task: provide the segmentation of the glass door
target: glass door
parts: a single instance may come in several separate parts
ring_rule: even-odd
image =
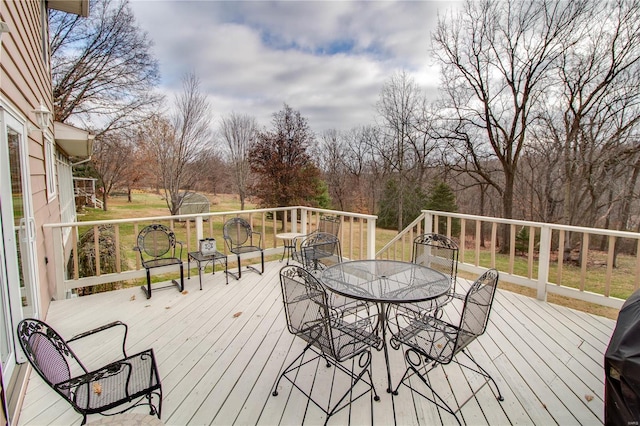
[[[0,110],[0,181],[10,183],[0,185],[0,211],[2,227],[2,249],[0,255],[3,259],[0,274],[2,287],[2,317],[0,321],[0,355],[2,360],[3,374],[6,380],[11,375],[16,355],[22,362],[20,350],[16,354],[16,346],[13,340],[13,331],[19,320],[25,317],[37,317],[39,312],[38,305],[38,286],[36,269],[35,228],[29,177],[27,144],[25,124],[17,119],[6,110]]]

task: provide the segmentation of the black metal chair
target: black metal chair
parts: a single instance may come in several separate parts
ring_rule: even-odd
[[[444,235],[433,233],[428,233],[415,237],[413,245],[412,262],[418,264],[437,270],[450,277],[451,283],[451,287],[448,293],[436,299],[429,301],[416,303],[414,309],[426,313],[439,309],[452,300],[453,298],[464,299],[465,295],[456,293],[457,275],[457,270],[459,250],[458,245],[452,240]]]
[[[290,382],[327,415],[325,424],[332,415],[348,406],[353,402],[372,391],[377,402],[379,398],[372,381],[371,368],[371,348],[380,346],[380,337],[376,334],[378,315],[352,315],[344,316],[339,312],[334,311],[328,303],[326,290],[314,275],[298,265],[290,265],[282,268],[280,272],[281,287],[287,324],[289,332],[303,339],[307,344],[301,354],[288,365],[279,376],[274,386],[273,396],[277,396],[280,382],[284,377]],[[314,391],[314,395],[328,395],[328,402],[324,404],[317,401],[311,396],[314,380],[302,373],[298,374],[301,369],[317,371],[314,362],[323,358],[327,367],[334,365],[336,370],[333,374],[332,389],[328,392]],[[334,390],[333,386],[347,383],[334,377],[339,370],[349,378],[346,391]],[[352,368],[360,368],[359,373],[340,364],[359,356],[357,362],[350,363]],[[364,384],[364,389],[354,390],[359,383]],[[313,354],[311,358],[304,356],[309,352]],[[373,405],[371,411],[373,419]]]
[[[124,323],[117,321],[77,335],[66,341],[54,330],[44,322],[34,319],[25,319],[18,324],[17,333],[20,344],[31,365],[47,384],[72,406],[74,410],[83,416],[82,425],[86,423],[88,414],[112,415],[119,414],[141,405],[149,405],[150,413],[161,419],[162,391],[153,349],[149,349],[128,357],[125,350],[127,333],[127,327]],[[122,346],[123,358],[95,370],[89,371],[75,354],[68,344],[72,342],[118,326],[124,326],[124,334]],[[126,408],[116,411],[122,404],[127,404]],[[153,396],[158,398],[157,407],[153,402]]]
[[[292,258],[309,270],[316,270],[323,269],[330,265],[342,262],[340,243],[339,239],[333,234],[322,232],[314,232],[295,242],[295,247]]]
[[[472,342],[485,332],[497,286],[499,274],[495,269],[489,269],[475,281],[466,294],[459,324],[453,324],[435,317],[426,315],[405,316],[402,310],[395,316],[397,330],[392,330],[391,345],[399,349],[401,343],[406,345],[405,357],[408,367],[393,393],[397,395],[399,387],[403,384],[420,395],[453,415],[460,425],[460,420],[456,414],[483,386],[491,382],[497,391],[493,393],[500,402],[504,400],[495,381],[475,360],[466,348]],[[485,381],[479,388],[474,390],[471,396],[454,410],[434,389],[429,382],[428,373],[440,365],[448,364],[452,361],[484,377]],[[433,397],[428,396],[416,386],[422,382],[432,393]],[[466,365],[455,358],[461,352],[473,365]],[[416,375],[420,380],[409,380]]]
[[[262,234],[258,232],[253,231],[249,222],[242,218],[237,217],[226,221],[223,227],[223,233],[224,239],[230,252],[236,254],[238,266],[238,274],[227,272],[237,279],[241,279],[241,255],[247,253],[259,251],[261,255],[261,271],[248,264],[246,268],[252,270],[260,274],[264,274],[264,254],[261,242]],[[257,238],[257,244],[254,243]]]
[[[148,300],[152,296],[150,269],[174,265],[180,265],[180,283],[178,284],[175,280],[171,280],[172,284],[176,286],[180,291],[184,291],[184,279],[182,255],[182,243],[176,240],[174,232],[167,227],[161,224],[152,224],[142,229],[137,238],[137,246],[133,249],[139,252],[142,266],[146,269],[146,273],[147,287],[141,287]]]

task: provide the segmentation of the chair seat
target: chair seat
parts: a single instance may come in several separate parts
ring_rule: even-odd
[[[235,254],[242,254],[250,252],[261,251],[263,250],[259,247],[249,245],[251,246],[243,246],[231,249],[230,251]]]
[[[60,391],[71,396],[71,400],[75,403],[80,410],[90,414],[102,412],[106,409],[117,406],[126,401],[130,401],[146,394],[151,390],[160,388],[159,380],[156,374],[153,351],[151,349],[128,357],[97,370],[54,385]]]
[[[446,363],[451,360],[457,337],[459,330],[458,328],[443,321],[430,317],[426,317],[412,320],[409,325],[401,329],[394,337],[399,341],[409,346],[420,348],[430,359],[437,360]]]
[[[154,259],[142,262],[143,268],[153,268],[172,265],[182,264],[182,260],[177,258],[157,258],[159,259]]]

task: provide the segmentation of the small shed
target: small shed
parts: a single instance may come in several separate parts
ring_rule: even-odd
[[[210,212],[210,203],[207,197],[201,194],[195,193],[189,193],[185,195],[185,196],[181,206],[178,212],[179,215],[192,214],[206,213]]]

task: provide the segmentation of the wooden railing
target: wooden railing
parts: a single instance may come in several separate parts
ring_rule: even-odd
[[[172,228],[184,245],[183,260],[188,251],[197,250],[198,240],[205,237],[216,238],[219,251],[227,252],[222,235],[222,225],[230,217],[241,216],[249,220],[255,230],[262,233],[262,244],[267,256],[282,255],[283,242],[274,236],[281,232],[299,232],[305,234],[317,229],[320,216],[324,214],[337,215],[342,219],[339,234],[343,256],[348,259],[383,258],[411,260],[413,238],[425,232],[438,232],[453,238],[460,246],[459,269],[461,277],[472,278],[488,268],[497,267],[503,281],[533,289],[538,299],[545,301],[549,293],[619,309],[625,299],[640,286],[640,234],[636,233],[495,218],[425,210],[412,224],[392,238],[383,248],[376,252],[376,216],[296,206],[292,207],[222,212],[213,213],[54,224],[45,225],[47,257],[54,260],[56,299],[67,297],[75,289],[117,282],[127,282],[144,278],[144,272],[133,250],[138,232],[149,223],[163,223]],[[112,244],[123,249],[115,251],[115,270],[106,271],[100,263],[100,256],[93,256],[95,274],[80,275],[78,248],[79,239],[89,230],[93,230],[93,238],[87,242],[94,254],[104,248],[100,238],[105,225],[111,225]]]
[[[144,278],[146,272],[141,267],[140,260],[133,248],[138,234],[143,227],[152,223],[162,223],[173,229],[178,240],[183,243],[182,259],[186,260],[187,252],[197,250],[199,238],[215,238],[218,250],[228,255],[222,233],[222,226],[230,217],[241,216],[250,222],[254,230],[262,233],[262,244],[266,256],[282,254],[283,242],[275,237],[278,232],[298,232],[305,234],[317,229],[320,217],[324,214],[339,216],[341,221],[339,233],[343,255],[351,259],[373,258],[375,253],[376,216],[322,209],[296,206],[292,207],[248,210],[182,215],[53,224],[44,225],[46,238],[52,241],[46,243],[48,259],[53,260],[55,271],[55,299],[70,297],[73,289],[127,281]],[[80,268],[79,243],[85,235],[83,246],[88,247],[89,257],[95,272],[89,275],[79,272],[87,268]],[[101,263],[101,256],[94,255],[106,249],[107,244],[121,249],[113,250],[112,268],[106,269]],[[175,268],[158,268],[156,273],[175,272]],[[229,257],[230,266],[235,261],[235,257]]]
[[[413,238],[422,233],[434,232],[443,234],[455,240],[460,246],[458,271],[468,272],[471,277],[489,268],[498,268],[501,280],[534,289],[539,300],[546,300],[549,293],[620,309],[626,298],[640,287],[640,233],[542,223],[425,210],[418,218],[376,253],[376,258],[385,258],[410,260]],[[499,236],[508,235],[506,244]]]

